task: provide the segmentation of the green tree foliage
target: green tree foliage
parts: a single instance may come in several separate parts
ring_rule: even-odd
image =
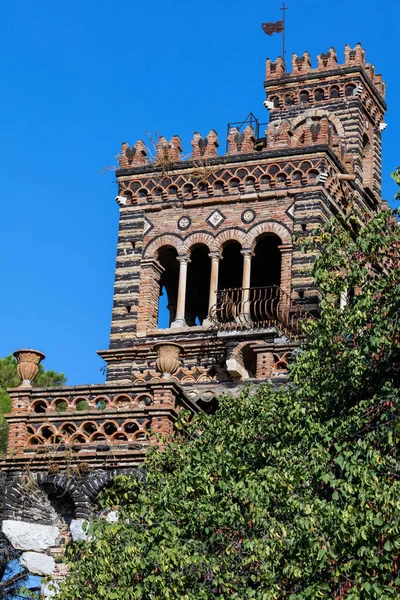
[[[4,454],[7,448],[8,426],[6,421],[3,415],[11,412],[11,400],[6,390],[10,388],[18,387],[21,382],[17,370],[17,362],[14,356],[10,355],[4,358],[0,358],[0,454]],[[54,371],[44,369],[43,365],[39,365],[38,373],[33,382],[33,386],[38,387],[54,387],[63,385],[66,381],[66,376],[62,373],[58,373]]]
[[[400,184],[400,167],[397,167],[393,173],[391,175],[392,177],[399,186]],[[398,192],[395,197],[396,200],[400,200],[400,192]]]
[[[318,598],[355,599],[391,599],[400,597],[399,557],[400,553],[399,386],[400,293],[399,230],[392,212],[387,211],[367,223],[348,222],[347,231],[338,223],[328,223],[307,246],[320,251],[313,274],[323,294],[321,319],[306,321],[308,343],[298,354],[291,370],[291,383],[277,390],[266,384],[243,392],[239,398],[222,397],[216,415],[199,414],[188,424],[182,416],[179,425],[187,434],[169,443],[164,451],[153,450],[148,457],[141,477],[121,477],[100,496],[103,507],[117,510],[118,522],[110,523],[101,518],[90,524],[91,541],[71,545],[66,556],[72,573],[60,588],[61,600],[142,600],[313,599]],[[339,307],[338,295],[348,290],[348,306]]]

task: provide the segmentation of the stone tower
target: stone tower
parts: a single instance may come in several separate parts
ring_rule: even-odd
[[[304,254],[297,241],[332,216],[344,219],[350,210],[360,214],[381,210],[381,133],[384,128],[384,82],[366,61],[364,49],[358,43],[354,49],[346,47],[344,64],[339,64],[334,48],[318,57],[318,66],[312,69],[309,53],[293,57],[291,73],[285,72],[282,59],[267,60],[265,87],[270,118],[266,131],[252,115],[246,122],[229,128],[224,153],[214,129],[206,135],[193,134],[191,158],[183,160],[180,137],[158,138],[153,159],[141,139],[132,146],[122,144],[117,174],[120,215],[110,348],[100,352],[107,365],[106,384],[50,389],[32,388],[30,382],[41,353],[19,351],[22,386],[11,391],[12,413],[7,416],[10,427],[8,454],[0,467],[10,474],[3,514],[9,523],[34,520],[50,527],[66,512],[76,520],[90,517],[97,492],[118,472],[136,469],[150,444],[160,442],[153,434],[171,434],[179,409],[214,411],[219,393],[237,394],[247,380],[282,382],[291,352],[301,344],[301,319],[318,311],[319,294],[309,273],[313,256]],[[22,503],[21,476],[28,463],[40,489],[36,497]],[[69,500],[53,512],[61,489]],[[73,467],[80,477],[68,477]],[[59,525],[65,537],[65,519]],[[168,308],[159,309],[165,299]]]
[[[283,374],[288,354],[297,343],[298,325],[305,312],[315,310],[318,295],[306,270],[312,258],[303,254],[294,240],[305,235],[332,215],[344,216],[352,200],[353,210],[372,211],[379,209],[381,202],[381,135],[385,105],[383,80],[366,61],[364,49],[358,43],[354,50],[346,46],[344,64],[339,64],[334,48],[317,57],[318,67],[312,68],[309,54],[293,55],[291,74],[285,72],[282,59],[267,60],[265,87],[270,118],[265,134],[256,120],[228,130],[226,154],[218,154],[219,140],[213,129],[204,137],[196,132],[191,143],[193,150],[190,160],[181,160],[181,139],[176,135],[169,141],[163,137],[158,138],[155,160],[151,160],[143,141],[122,145],[118,174],[120,222],[110,349],[100,353],[107,363],[107,382],[150,381],[157,376],[155,344],[170,342],[180,343],[182,365],[172,377],[193,396],[201,398],[203,390],[219,392],[226,387],[232,388],[249,379],[261,380]],[[167,295],[169,323],[161,328],[159,314],[159,292]]]

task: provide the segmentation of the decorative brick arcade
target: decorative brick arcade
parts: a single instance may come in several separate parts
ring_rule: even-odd
[[[385,88],[382,78],[366,60],[364,50],[359,43],[354,49],[346,47],[344,64],[339,64],[334,48],[317,57],[318,68],[311,68],[310,55],[293,56],[292,72],[285,72],[282,59],[267,60],[265,89],[270,117],[265,132],[253,116],[239,126],[232,126],[221,144],[214,129],[206,135],[193,134],[191,158],[182,161],[180,137],[159,138],[153,161],[142,139],[131,146],[123,142],[117,172],[120,215],[110,346],[99,353],[107,365],[106,384],[43,390],[26,385],[10,391],[13,407],[7,418],[10,428],[8,455],[0,467],[11,475],[5,506],[7,519],[21,519],[19,476],[28,465],[41,484],[59,489],[73,485],[65,474],[70,465],[86,465],[82,486],[91,492],[73,510],[75,515],[88,515],[96,491],[110,480],[110,474],[134,470],[143,459],[148,446],[156,441],[153,433],[171,434],[179,409],[214,411],[219,393],[238,394],[246,381],[282,383],[290,355],[301,343],[301,322],[306,315],[318,313],[319,296],[309,272],[314,257],[301,251],[298,241],[333,215],[344,221],[349,212],[370,214],[381,209],[381,134],[384,128]],[[160,327],[159,295],[167,299],[168,326]],[[226,144],[226,153],[217,153]],[[80,487],[74,478],[73,489]]]

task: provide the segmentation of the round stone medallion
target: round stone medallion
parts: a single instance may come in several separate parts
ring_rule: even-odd
[[[250,209],[248,209],[244,211],[242,215],[242,221],[247,224],[252,222],[255,218],[255,216],[256,216],[254,211]]]
[[[186,230],[190,225],[191,224],[191,220],[189,217],[185,216],[184,216],[180,218],[178,222],[178,228],[182,230]]]

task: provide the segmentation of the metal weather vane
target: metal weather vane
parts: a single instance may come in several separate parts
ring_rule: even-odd
[[[275,33],[282,33],[282,57],[285,65],[285,52],[286,54],[285,47],[285,13],[288,9],[284,1],[280,9],[282,12],[282,20],[275,22],[270,22],[262,23],[262,29],[267,35],[271,36]]]

